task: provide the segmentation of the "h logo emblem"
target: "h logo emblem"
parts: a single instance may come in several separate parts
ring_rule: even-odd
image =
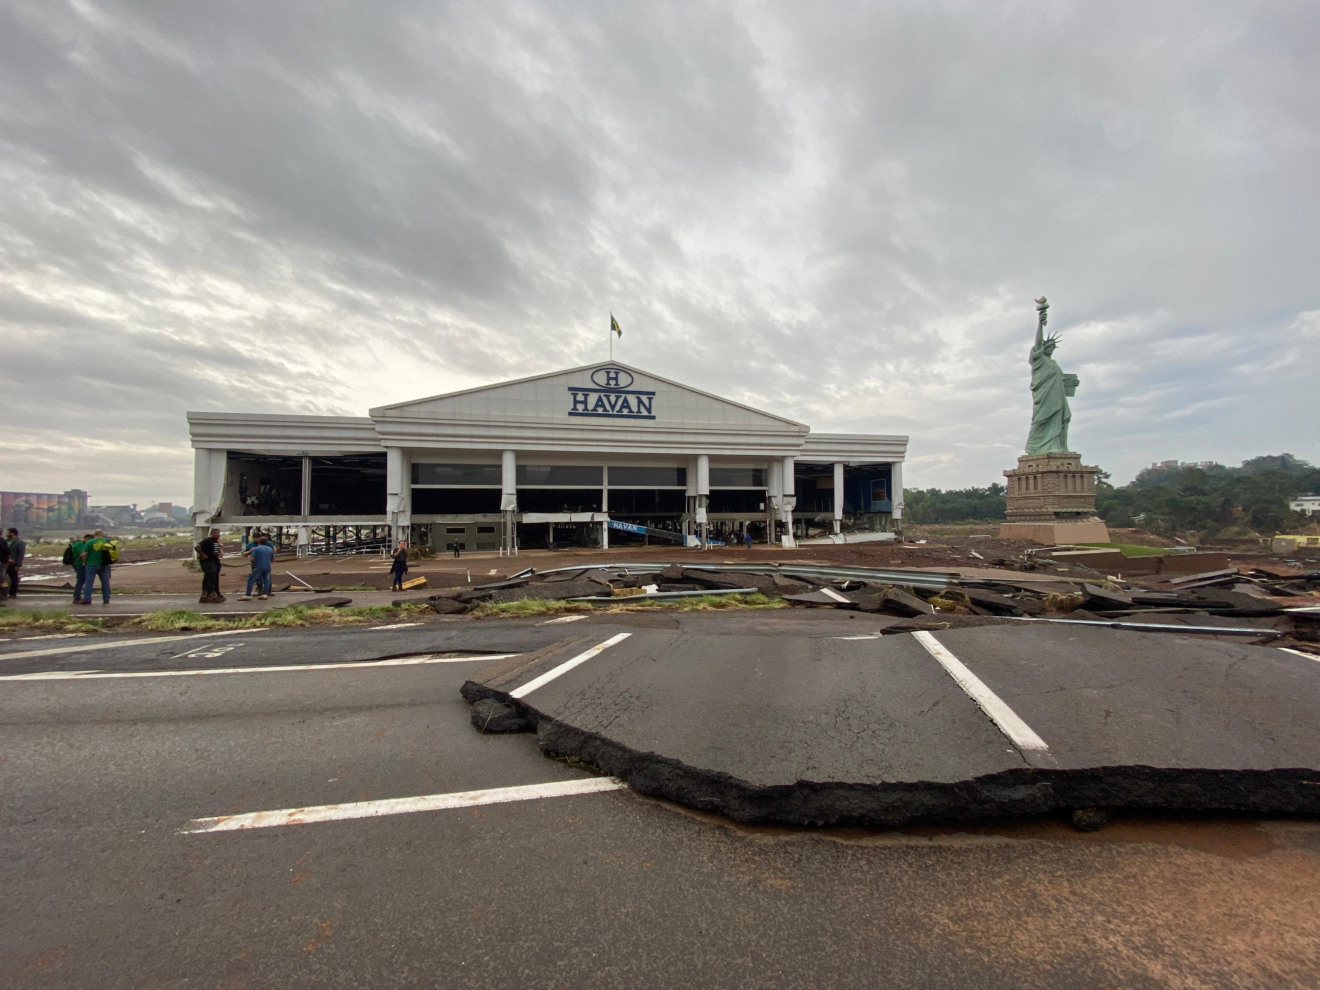
[[[633,375],[625,369],[610,367],[596,368],[591,375],[592,382],[600,388],[609,389],[626,389],[632,386],[635,380]]]

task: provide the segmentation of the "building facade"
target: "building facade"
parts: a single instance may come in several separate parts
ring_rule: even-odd
[[[515,551],[519,546],[667,541],[687,544],[746,537],[774,543],[856,529],[885,532],[901,527],[902,468],[908,437],[883,435],[812,434],[809,427],[613,361],[369,410],[367,418],[195,412],[187,414],[195,460],[194,526],[252,526],[295,530],[301,543],[339,539],[345,532],[380,534],[442,549]]]
[[[57,528],[79,525],[88,514],[88,494],[85,490],[73,489],[59,493],[0,492],[0,526],[9,527]]]

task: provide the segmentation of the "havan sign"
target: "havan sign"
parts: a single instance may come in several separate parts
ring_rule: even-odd
[[[591,379],[595,387],[579,386],[569,386],[571,405],[568,415],[575,416],[644,419],[655,419],[653,412],[654,391],[629,390],[635,377],[623,368],[603,367],[592,372]]]

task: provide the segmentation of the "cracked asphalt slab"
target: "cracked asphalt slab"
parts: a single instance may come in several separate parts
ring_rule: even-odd
[[[581,758],[648,794],[751,822],[887,826],[1038,814],[1061,809],[1129,807],[1320,814],[1320,663],[1272,648],[1093,628],[1046,626],[949,630],[921,642],[921,636],[808,638],[790,634],[712,638],[678,631],[641,630],[583,655],[593,637],[583,637],[537,657],[502,660],[476,672],[463,689],[469,701],[490,697],[515,703],[534,725],[544,751]],[[936,662],[938,652],[951,653],[949,669]]]
[[[1022,823],[879,831],[744,826],[626,790],[435,812],[210,834],[182,834],[189,820],[211,815],[583,779],[583,770],[544,758],[531,736],[482,736],[471,728],[458,688],[483,662],[123,680],[6,682],[0,688],[0,984],[7,987],[278,986],[781,987],[1314,987],[1320,967],[1320,824],[1305,820],[1211,817],[1146,819],[1121,815],[1101,832],[1083,835],[1048,817]],[[761,623],[699,614],[552,625],[481,622],[435,640],[436,628],[272,631],[253,638],[248,656],[195,661],[198,667],[327,662],[346,656],[551,646],[566,639],[596,643],[624,631],[740,641]],[[799,622],[775,618],[772,635],[803,637],[802,655],[836,656],[835,635],[871,635],[877,627],[814,615]],[[162,660],[128,650],[94,655],[103,669]],[[980,675],[1008,693],[987,665]]]

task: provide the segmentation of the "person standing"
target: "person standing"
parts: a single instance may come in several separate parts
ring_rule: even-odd
[[[400,540],[396,551],[393,556],[391,571],[391,591],[402,591],[403,575],[408,572],[407,557],[408,552],[406,541]]]
[[[217,528],[212,528],[208,537],[199,542],[194,548],[198,556],[203,575],[202,594],[198,603],[222,603],[226,601],[219,588],[219,576],[222,565],[223,549],[219,537],[221,531]]]
[[[81,594],[86,570],[83,558],[86,542],[92,539],[92,534],[89,533],[80,538],[76,537],[72,538],[67,552],[70,554],[70,560],[75,572],[73,599],[73,604],[82,604]]]
[[[8,578],[8,569],[10,561],[10,551],[8,543],[2,538],[0,538],[0,601],[8,597],[4,588]]]
[[[256,536],[256,542],[244,553],[251,559],[251,569],[247,582],[245,594],[238,599],[244,601],[251,600],[254,585],[260,600],[266,600],[270,594],[272,565],[274,556],[274,549],[268,545],[268,539],[264,533]]]
[[[98,577],[100,581],[103,606],[109,604],[111,593],[111,564],[105,551],[106,539],[103,529],[96,529],[89,540],[84,543],[81,556],[85,569],[81,604],[90,605],[93,587]]]
[[[10,557],[6,572],[9,579],[8,595],[11,599],[17,597],[17,592],[20,576],[19,572],[24,562],[26,550],[26,543],[19,535],[19,531],[12,527],[6,531],[6,535]]]

